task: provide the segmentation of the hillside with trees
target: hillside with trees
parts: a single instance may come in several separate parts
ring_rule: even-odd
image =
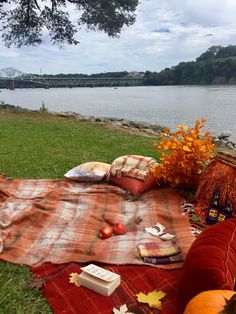
[[[115,79],[124,78],[134,78],[138,79],[132,83],[132,86],[136,84],[137,86],[144,85],[148,86],[179,85],[223,84],[236,84],[236,45],[230,45],[226,47],[218,46],[213,46],[199,56],[196,61],[182,62],[177,65],[170,68],[166,68],[159,72],[150,72],[152,71],[141,72],[131,71],[133,72],[123,71],[110,72],[90,74],[75,74],[77,73],[70,74],[60,73],[52,75],[53,74],[45,74],[41,75],[37,74],[27,74],[19,71],[13,68],[0,69],[0,88],[7,88],[9,82],[3,80],[9,78],[15,78],[23,76],[25,79],[33,77],[49,78],[53,79],[62,78],[72,79],[79,78],[110,78]],[[26,87],[31,87],[27,85]]]
[[[207,51],[201,54],[195,61],[187,62],[181,62],[176,66],[169,68],[167,68],[159,72],[154,72],[146,71],[144,77],[144,85],[181,85],[216,84],[236,84],[236,45],[230,45],[226,47],[218,46],[214,46],[210,47]]]

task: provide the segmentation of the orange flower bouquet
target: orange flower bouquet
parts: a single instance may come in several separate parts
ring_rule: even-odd
[[[205,126],[203,125],[208,121],[204,118],[200,121],[196,119],[194,127],[189,127],[186,125],[179,125],[177,128],[177,132],[171,132],[166,128],[162,134],[160,144],[154,143],[154,149],[161,154],[160,163],[155,168],[151,170],[158,183],[170,183],[179,184],[185,187],[192,189],[196,188],[196,184],[199,180],[200,176],[213,156],[213,154],[215,147],[212,143],[212,139],[209,132],[201,133],[201,129]]]

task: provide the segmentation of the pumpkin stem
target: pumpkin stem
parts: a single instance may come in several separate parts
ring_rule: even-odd
[[[222,313],[223,314],[236,314],[236,293],[228,300],[226,300],[226,305],[225,305],[223,310]]]

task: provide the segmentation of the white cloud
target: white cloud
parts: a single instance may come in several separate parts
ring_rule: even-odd
[[[26,72],[39,73],[41,68],[42,73],[93,73],[113,71],[133,70],[146,71],[144,70],[157,71],[175,65],[182,61],[192,61],[212,45],[221,45],[236,44],[236,21],[235,17],[236,5],[236,0],[224,0],[223,2],[214,0],[143,0],[140,4],[137,11],[137,19],[135,25],[124,29],[119,38],[111,38],[100,32],[86,31],[82,29],[77,36],[81,43],[77,46],[68,46],[63,49],[52,47],[49,42],[38,47],[7,48],[0,44],[0,68],[11,66]]]
[[[182,7],[182,15],[186,22],[193,24],[197,24],[202,26],[209,27],[228,25],[235,24],[236,1],[232,0],[226,0],[222,1],[212,0],[187,0]],[[180,1],[173,1],[177,3],[175,4],[180,4]]]

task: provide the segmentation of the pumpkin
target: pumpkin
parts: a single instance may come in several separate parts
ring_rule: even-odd
[[[224,290],[212,290],[208,291],[205,291],[200,293],[192,299],[188,303],[184,312],[184,314],[236,314],[236,291]]]

